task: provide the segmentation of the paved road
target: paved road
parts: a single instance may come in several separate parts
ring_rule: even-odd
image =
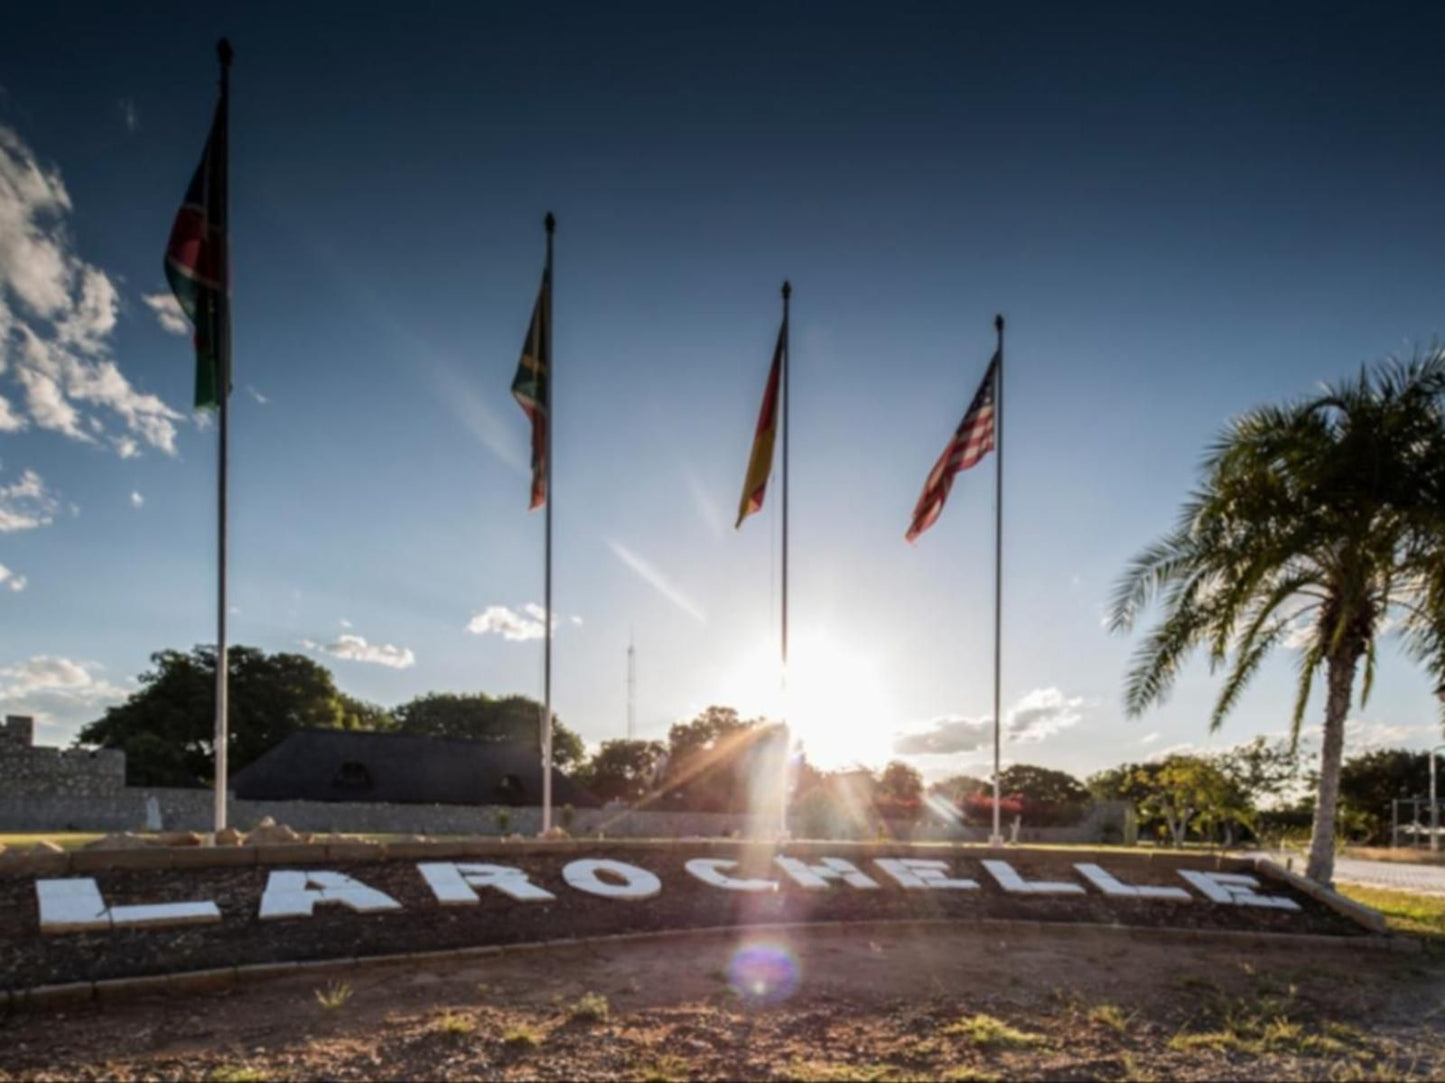
[[[1337,857],[1335,864],[1335,879],[1340,882],[1425,894],[1445,896],[1445,865],[1433,865],[1375,861]]]

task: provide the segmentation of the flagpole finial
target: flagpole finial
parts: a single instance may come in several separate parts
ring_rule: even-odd
[[[996,314],[994,322],[995,327],[998,332],[1002,333],[1004,326],[1004,317],[1000,314]]]
[[[786,300],[790,298],[791,292],[791,286],[789,281],[785,280],[782,286],[782,297]]]
[[[555,216],[549,211],[544,218],[544,225],[547,233],[550,234],[554,233],[556,224]]]
[[[225,68],[230,68],[232,61],[234,52],[229,39],[222,37],[217,44],[217,52],[221,65]]]

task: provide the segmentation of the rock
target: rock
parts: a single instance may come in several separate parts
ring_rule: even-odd
[[[214,842],[216,846],[239,846],[244,844],[245,836],[237,829],[228,827],[215,834]]]
[[[203,835],[197,832],[173,832],[161,832],[154,836],[157,844],[164,846],[202,846],[205,840]]]
[[[286,825],[277,825],[267,816],[245,837],[246,845],[264,845],[287,844],[304,841],[304,837]]]
[[[569,832],[564,828],[555,825],[541,836],[543,839],[568,839],[571,837]]]
[[[89,850],[132,850],[149,848],[154,844],[150,838],[128,832],[124,833],[110,834],[86,844],[82,849]]]

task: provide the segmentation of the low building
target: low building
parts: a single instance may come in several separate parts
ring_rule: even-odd
[[[470,741],[401,734],[314,729],[295,732],[231,778],[231,791],[237,799],[259,801],[377,802],[403,804],[537,806],[542,803],[542,772],[538,750],[530,745]],[[596,798],[555,767],[552,772],[552,797],[554,806],[598,807]]]

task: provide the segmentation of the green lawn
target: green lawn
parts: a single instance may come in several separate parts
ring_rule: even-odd
[[[1426,895],[1340,883],[1335,889],[1341,894],[1381,912],[1386,917],[1392,932],[1424,938],[1431,945],[1445,950],[1445,897]]]

